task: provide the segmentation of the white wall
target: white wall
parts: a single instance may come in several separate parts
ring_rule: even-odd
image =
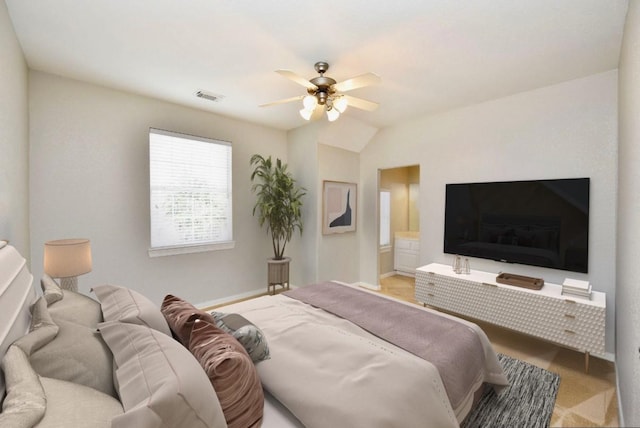
[[[288,147],[289,169],[300,186],[306,188],[306,194],[303,200],[303,232],[300,236],[297,232],[288,246],[286,254],[292,258],[290,266],[290,279],[292,285],[300,286],[318,282],[318,236],[316,230],[319,223],[317,202],[319,197],[317,186],[318,172],[318,165],[317,122],[298,128],[288,132]]]
[[[125,285],[140,291],[159,303],[166,293],[173,293],[194,302],[202,302],[266,288],[266,260],[271,254],[270,240],[251,213],[255,199],[250,190],[250,156],[255,153],[269,154],[287,161],[287,144],[284,132],[148,98],[32,71],[30,75],[30,104],[31,160],[30,164],[32,269],[37,280],[42,272],[43,243],[48,240],[75,237],[91,238],[93,253],[93,271],[79,278],[80,291],[85,292],[94,284],[111,283]],[[155,258],[148,258],[149,228],[148,127],[153,127],[233,142],[233,196],[235,249]]]
[[[549,282],[561,283],[565,276],[590,280],[596,290],[607,292],[607,352],[614,352],[615,252],[617,171],[617,74],[616,70],[436,115],[421,118],[405,124],[380,131],[362,152],[360,168],[364,210],[375,209],[377,169],[420,163],[420,264],[433,262],[451,263],[451,257],[442,252],[444,215],[445,184],[450,182],[493,181],[546,178],[591,177],[591,191],[589,276],[554,270],[471,259],[472,268],[495,272],[504,271],[542,277]],[[376,221],[374,216],[361,218],[360,276],[363,281],[376,283]]]
[[[291,276],[293,285],[301,286],[322,281],[337,280],[354,283],[359,281],[358,253],[359,249],[357,232],[332,235],[323,235],[321,226],[322,212],[322,198],[323,180],[351,182],[357,183],[359,178],[359,157],[358,153],[321,143],[327,135],[334,135],[328,130],[332,125],[322,121],[311,123],[288,132],[290,169],[300,185],[306,188],[307,194],[304,200],[304,231],[301,239],[296,234],[289,247],[288,254],[292,255]],[[341,127],[347,139],[351,127]]]
[[[0,5],[0,146],[0,240],[8,239],[26,259],[30,261],[29,234],[29,200],[28,177],[29,166],[28,97],[28,75],[27,66],[17,39],[4,0]]]
[[[359,250],[358,239],[358,229],[360,225],[356,222],[356,232],[351,232],[339,234],[323,235],[320,220],[317,224],[318,242],[318,263],[319,281],[337,280],[352,283],[359,282],[359,267],[357,263]],[[318,205],[318,218],[322,219],[322,198],[323,180],[358,183],[359,177],[359,157],[358,153],[322,144],[318,144],[318,153],[319,176],[317,182],[317,190],[320,197]],[[360,189],[357,185],[356,206],[360,211]],[[368,215],[375,215],[375,213],[368,213]]]
[[[640,2],[632,1],[629,5],[622,47],[619,74],[619,181],[618,226],[616,309],[616,362],[620,395],[621,411],[626,426],[640,426],[640,270],[638,265],[640,257],[640,98]]]

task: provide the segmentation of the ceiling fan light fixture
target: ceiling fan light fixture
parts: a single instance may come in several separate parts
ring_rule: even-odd
[[[299,111],[299,112],[302,118],[308,121],[310,120],[314,109],[308,109],[304,108]]]
[[[326,112],[327,113],[327,117],[330,122],[337,120],[340,115],[340,113],[337,109],[333,108],[328,108]]]
[[[343,112],[347,109],[348,103],[348,102],[346,98],[342,96],[339,97],[333,101],[333,107],[340,113],[345,113]]]
[[[306,110],[313,111],[317,105],[318,101],[315,95],[308,95],[303,98],[303,105]]]

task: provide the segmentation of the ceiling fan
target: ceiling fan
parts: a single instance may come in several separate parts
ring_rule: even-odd
[[[367,73],[339,82],[330,77],[324,76],[329,68],[328,62],[316,62],[314,68],[320,75],[308,80],[289,70],[276,70],[277,73],[307,88],[307,94],[280,100],[261,105],[263,107],[302,100],[303,104],[300,114],[305,120],[318,119],[325,110],[329,121],[334,121],[350,106],[368,111],[373,111],[378,107],[378,103],[343,94],[348,91],[377,83],[381,80],[379,76],[373,73]]]

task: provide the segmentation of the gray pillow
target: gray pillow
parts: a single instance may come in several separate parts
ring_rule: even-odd
[[[41,376],[54,378],[84,385],[98,390],[113,397],[117,396],[113,381],[113,356],[101,336],[95,329],[62,319],[53,322],[47,307],[45,298],[41,296],[32,307],[32,331],[15,342],[28,356],[33,369]],[[53,305],[61,303],[66,299],[61,300]]]
[[[58,333],[59,328],[52,320],[47,309],[47,303],[45,297],[40,297],[30,308],[32,316],[31,320],[30,331],[27,335],[21,337],[13,343],[20,347],[28,357],[36,350],[52,341]]]
[[[99,302],[86,295],[68,290],[61,290],[63,295],[62,299],[49,305],[49,312],[54,322],[60,320],[64,320],[92,328],[96,328],[97,324],[103,321],[102,313]]]
[[[104,339],[113,353],[117,367],[116,374],[120,386],[119,391],[125,413],[112,419],[112,428],[183,428],[226,428],[225,418],[215,392],[206,374],[194,356],[181,344],[169,336],[146,326],[112,321],[103,323],[98,326]]]
[[[116,321],[144,325],[164,333],[171,337],[171,332],[167,323],[159,308],[145,296],[133,290],[124,287],[113,285],[94,286],[92,290],[96,295],[101,304],[104,321]]]
[[[39,378],[32,368],[25,353],[17,346],[11,346],[5,355],[2,362],[5,375],[7,394],[3,402],[0,418],[0,427],[23,428],[32,428],[42,419],[45,413],[46,403],[45,394]]]
[[[45,273],[41,279],[41,286],[44,296],[46,300],[49,305],[53,303],[62,299],[63,295],[62,291],[58,284],[48,275]]]
[[[251,358],[254,364],[270,358],[269,348],[263,332],[259,328],[242,316],[234,313],[228,314],[212,311],[209,313],[214,317],[216,325],[224,331],[230,334],[241,343]]]
[[[46,396],[46,411],[44,417],[36,428],[111,428],[111,422],[113,418],[123,413],[122,405],[117,399],[94,389],[82,385],[41,376],[40,380]]]

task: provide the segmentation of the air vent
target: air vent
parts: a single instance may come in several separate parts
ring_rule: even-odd
[[[199,91],[195,93],[197,97],[205,99],[211,101],[216,102],[224,98],[223,96],[203,91]]]

